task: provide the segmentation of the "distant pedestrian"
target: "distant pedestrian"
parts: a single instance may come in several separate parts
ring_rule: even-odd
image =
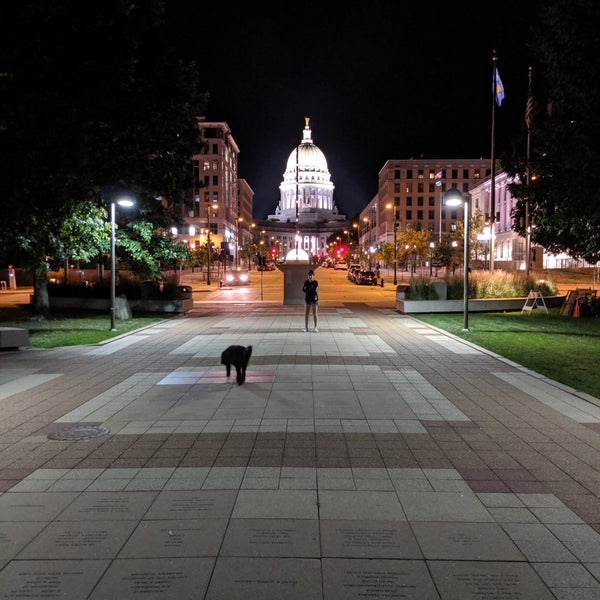
[[[308,279],[304,282],[302,290],[305,294],[305,321],[303,331],[308,332],[308,321],[310,312],[312,311],[314,326],[314,331],[318,333],[318,282],[314,277],[314,270],[308,270]]]

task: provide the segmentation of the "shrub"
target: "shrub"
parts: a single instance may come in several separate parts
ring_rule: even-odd
[[[409,296],[411,300],[438,300],[439,297],[435,289],[431,285],[431,281],[429,277],[423,276],[418,276],[410,278],[410,285]]]
[[[545,296],[555,295],[558,291],[553,281],[539,280],[532,276],[526,278],[524,274],[504,271],[505,270],[496,270],[492,273],[484,271],[470,272],[469,277],[469,297],[474,299],[483,298],[518,298],[527,296],[531,290],[539,291]],[[445,278],[448,290],[447,299],[459,299],[463,297],[463,289],[464,285],[463,276],[454,275]]]
[[[121,278],[116,286],[116,296],[124,296],[130,300],[148,299],[153,300],[181,300],[183,296],[182,286],[178,285],[176,277],[167,277],[164,282],[150,281],[141,281],[134,279]],[[110,299],[110,281],[102,281],[94,284],[76,284],[48,283],[48,294],[52,297],[95,298]]]

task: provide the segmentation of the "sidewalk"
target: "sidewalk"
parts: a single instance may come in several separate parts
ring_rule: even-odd
[[[304,307],[271,302],[219,302],[227,289],[211,292],[211,301],[196,302],[194,312],[102,345],[0,353],[0,598],[42,599],[359,600],[367,598],[444,599],[591,599],[600,598],[600,408],[581,395],[499,357],[378,304],[333,299],[322,302],[318,333],[301,333]],[[219,355],[230,343],[254,346],[245,385],[226,379]]]

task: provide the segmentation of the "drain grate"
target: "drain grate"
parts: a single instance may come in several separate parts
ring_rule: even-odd
[[[92,425],[76,425],[67,428],[61,431],[48,434],[47,438],[51,440],[68,441],[76,441],[87,440],[105,436],[110,433],[109,428]]]

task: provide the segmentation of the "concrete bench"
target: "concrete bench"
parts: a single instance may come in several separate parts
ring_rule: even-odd
[[[29,341],[29,332],[27,329],[10,327],[0,327],[0,349],[17,349],[20,347],[27,346]]]

